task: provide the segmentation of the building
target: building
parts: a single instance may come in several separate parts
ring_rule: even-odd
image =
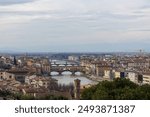
[[[110,79],[111,80],[115,78],[113,70],[111,68],[109,69],[105,69],[104,72],[104,76],[103,77],[107,79]]]
[[[142,84],[150,84],[150,73],[143,73],[143,80]]]
[[[14,80],[18,81],[22,83],[25,83],[25,77],[28,73],[28,71],[24,70],[10,70],[3,72],[3,79],[8,80]]]
[[[71,55],[73,56],[68,56],[68,60],[71,61],[78,61],[80,59],[78,58],[80,57],[76,56]]]
[[[25,81],[26,84],[31,85],[35,88],[39,88],[42,87],[52,89],[53,87],[57,87],[58,83],[57,82],[57,80],[49,78],[51,77],[46,77],[40,76],[32,75],[30,76],[26,76]]]
[[[133,71],[129,70],[131,71],[126,71],[127,76],[127,80],[128,79],[133,82],[136,83],[138,83],[138,73],[137,72],[132,70]]]
[[[78,79],[74,80],[75,87],[74,91],[74,95],[75,99],[80,99],[80,82],[82,82]]]
[[[149,61],[144,58],[131,58],[131,59],[127,61],[127,64],[128,68],[149,68],[150,64]]]

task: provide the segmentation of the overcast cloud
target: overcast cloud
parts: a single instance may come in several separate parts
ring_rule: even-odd
[[[110,51],[134,51],[138,49],[145,49],[146,51],[150,51],[150,47],[147,46],[150,44],[150,4],[149,0],[4,0],[0,0],[0,47],[1,51],[3,50],[26,51],[67,51],[65,52],[74,51],[89,51],[93,52]]]

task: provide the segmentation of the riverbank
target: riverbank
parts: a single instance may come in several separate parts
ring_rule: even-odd
[[[95,82],[100,82],[106,80],[111,81],[111,79],[102,77],[100,77],[92,75],[84,75],[84,77],[86,77],[90,80],[91,80]]]

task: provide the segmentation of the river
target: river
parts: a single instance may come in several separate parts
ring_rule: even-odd
[[[82,73],[78,72],[77,72],[75,76],[72,76],[70,72],[63,72],[62,75],[58,75],[58,73],[57,72],[53,72],[51,73],[52,77],[53,78],[57,80],[58,80],[58,84],[65,84],[66,85],[74,83],[75,78],[76,79],[80,79],[81,81],[81,85],[94,84],[97,82],[91,80],[84,76],[83,75]],[[51,61],[54,62],[57,64],[65,64],[66,62],[67,61],[53,60]],[[67,63],[71,64],[75,64],[72,62],[67,62]]]

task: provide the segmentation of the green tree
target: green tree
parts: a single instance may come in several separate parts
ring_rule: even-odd
[[[144,85],[140,86],[132,82],[128,79],[122,78],[124,79],[121,78],[117,79],[113,80],[115,81],[103,81],[98,84],[97,85],[84,90],[81,95],[81,99],[92,100],[90,99],[97,100],[135,100],[150,99],[150,85]]]

